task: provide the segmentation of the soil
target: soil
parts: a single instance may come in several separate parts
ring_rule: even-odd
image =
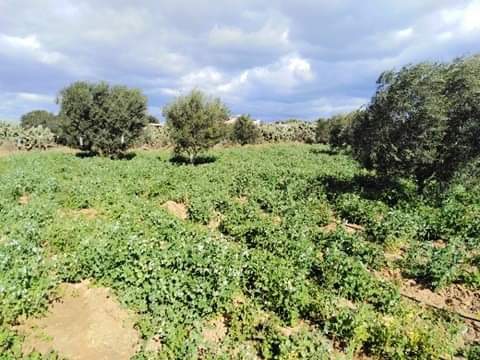
[[[162,348],[162,344],[161,339],[159,335],[155,335],[146,342],[145,349],[146,352],[157,353],[159,353],[160,352]]]
[[[168,211],[170,214],[182,220],[184,220],[188,219],[188,211],[187,207],[183,204],[172,201],[168,201],[161,206]]]
[[[480,292],[472,290],[464,286],[458,284],[454,284],[434,292],[413,280],[403,278],[399,270],[385,269],[376,273],[377,276],[392,281],[398,285],[402,295],[426,306],[447,310],[463,316],[471,317],[480,319]],[[468,328],[464,338],[467,342],[476,342],[480,341],[480,322],[470,320],[463,318]]]
[[[401,293],[419,300],[423,303],[459,312],[471,314],[475,316],[475,314],[480,314],[480,292],[471,290],[464,286],[457,284],[453,284],[447,287],[440,289],[435,292],[412,279],[407,279],[403,278],[399,270],[385,269],[380,272],[377,275],[383,278],[393,281],[399,285]]]
[[[359,231],[363,231],[364,229],[362,226],[354,224],[350,224],[342,223],[340,224],[336,222],[332,222],[327,225],[322,227],[322,230],[327,233],[330,233],[335,231],[340,227],[344,229],[347,233],[351,234],[355,233]]]
[[[221,223],[222,219],[222,214],[217,212],[216,211],[213,217],[212,217],[207,225],[207,228],[211,230],[217,230]]]
[[[218,345],[225,337],[227,333],[227,328],[225,324],[225,320],[222,315],[218,317],[207,322],[202,332],[202,336],[204,340],[208,343],[212,345]]]
[[[293,326],[285,327],[281,327],[279,328],[279,332],[284,336],[289,337],[298,333],[303,329],[308,327],[308,325],[305,321],[301,320],[300,320]]]
[[[133,325],[132,317],[112,296],[108,288],[90,287],[88,280],[81,283],[61,285],[59,291],[61,295],[59,300],[52,303],[45,317],[28,319],[18,326],[16,330],[25,335],[25,339],[22,350],[25,355],[35,350],[43,354],[53,350],[63,357],[74,360],[107,359],[125,360],[131,358],[138,350],[139,336]]]
[[[100,214],[100,213],[97,209],[93,208],[85,208],[83,209],[74,210],[68,209],[63,209],[59,210],[60,215],[75,218],[80,216],[89,220],[93,220],[97,218]]]
[[[99,213],[96,209],[92,208],[85,208],[87,209],[82,209],[78,210],[78,214],[79,214],[90,220],[96,219]]]
[[[24,194],[18,199],[18,203],[21,205],[27,205],[30,201],[30,196],[28,194]]]
[[[239,204],[244,205],[247,203],[248,203],[248,198],[244,196],[239,196],[241,197],[237,197],[236,199]]]

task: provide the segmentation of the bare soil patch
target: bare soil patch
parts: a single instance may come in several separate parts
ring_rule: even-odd
[[[28,194],[24,194],[18,199],[18,203],[21,205],[27,205],[30,201],[30,196]]]
[[[184,220],[188,219],[188,211],[187,207],[183,204],[172,201],[167,201],[161,206],[165,209],[172,215],[182,220]]]
[[[60,299],[51,304],[45,317],[28,319],[16,329],[26,336],[22,350],[25,355],[35,350],[46,355],[51,350],[58,352],[61,356],[74,360],[107,359],[130,359],[138,349],[139,336],[133,325],[132,317],[112,296],[108,288],[95,288],[90,286],[88,280],[78,284],[63,284],[60,288]]]
[[[223,316],[220,316],[207,322],[202,332],[202,337],[208,344],[213,345],[218,345],[225,337],[227,333],[227,328],[225,324],[225,320]]]
[[[214,216],[212,217],[207,225],[207,227],[211,230],[217,230],[220,225],[223,218],[222,214],[218,212],[215,212]]]
[[[160,352],[162,348],[162,344],[161,339],[159,335],[155,335],[146,342],[145,349],[146,352],[157,353],[159,353]]]
[[[280,327],[279,330],[281,334],[287,337],[289,337],[298,333],[303,329],[308,328],[309,325],[304,321],[303,320],[299,320],[294,326],[282,327]]]
[[[93,220],[100,216],[100,211],[94,208],[85,208],[83,209],[74,210],[68,209],[63,209],[59,210],[60,214],[60,215],[74,218],[81,217],[85,218],[89,220]]]
[[[329,233],[336,231],[339,228],[343,228],[347,233],[352,234],[360,231],[364,231],[364,229],[361,225],[345,223],[331,222],[331,223],[321,228],[324,232]]]
[[[239,204],[244,205],[247,203],[248,203],[248,198],[244,196],[240,196],[235,199]]]
[[[385,269],[376,274],[380,277],[385,278],[396,283],[400,288],[401,293],[407,296],[417,299],[421,302],[435,307],[447,309],[458,312],[480,316],[480,292],[472,290],[464,286],[457,284],[453,284],[447,287],[440,289],[435,292],[412,279],[406,279],[402,277],[400,270]]]

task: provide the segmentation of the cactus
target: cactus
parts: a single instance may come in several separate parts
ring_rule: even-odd
[[[288,142],[292,141],[310,143],[315,143],[315,123],[296,121],[298,122],[277,123],[263,124],[260,126],[261,136],[265,142]]]
[[[18,150],[25,150],[29,151],[35,149],[46,149],[54,145],[54,135],[48,128],[44,128],[41,126],[24,129],[18,126],[4,123],[0,123],[0,145],[6,142],[15,143]]]
[[[53,146],[55,138],[53,133],[47,128],[41,126],[36,127],[28,128],[22,130],[16,139],[17,147],[21,150],[25,150],[29,151],[35,149],[40,149],[44,150],[48,148]]]
[[[144,129],[142,134],[138,140],[136,146],[143,146],[151,148],[161,148],[170,145],[170,140],[165,126],[161,126],[147,125]]]

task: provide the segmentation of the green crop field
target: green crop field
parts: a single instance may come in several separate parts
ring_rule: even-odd
[[[121,304],[135,315],[135,326],[141,339],[135,359],[332,359],[339,358],[424,359],[449,359],[459,354],[475,360],[479,349],[468,345],[480,339],[477,316],[480,311],[479,295],[480,187],[477,174],[459,175],[441,196],[425,191],[421,197],[410,181],[381,181],[345,154],[331,152],[327,146],[279,144],[214,149],[195,166],[172,162],[168,151],[138,151],[133,158],[114,160],[57,152],[18,154],[0,157],[0,360],[21,358],[23,337],[16,327],[26,318],[42,315],[58,295],[59,284],[90,280],[93,285],[110,288]],[[222,330],[212,339],[205,338],[205,327],[221,323]],[[153,337],[160,343],[161,351],[154,351],[146,345]],[[36,359],[43,355],[32,353],[23,355]],[[42,356],[55,359],[53,353]]]

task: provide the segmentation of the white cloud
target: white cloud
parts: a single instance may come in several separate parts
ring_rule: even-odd
[[[4,34],[0,34],[0,52],[5,55],[20,56],[27,56],[39,62],[50,65],[57,64],[65,59],[65,56],[59,52],[47,50],[41,43],[34,34],[23,37],[17,36],[12,36]]]
[[[404,40],[408,39],[412,37],[414,33],[414,29],[411,27],[405,29],[397,31],[394,35],[396,39],[400,40]]]
[[[215,25],[208,35],[209,46],[231,49],[238,49],[246,51],[252,49],[264,51],[276,48],[280,50],[287,50],[291,48],[289,36],[290,31],[288,27],[272,23],[269,21],[258,30],[254,31],[246,31],[238,27],[228,26],[223,26]]]
[[[42,103],[51,102],[53,103],[55,99],[53,96],[49,95],[32,93],[21,92],[13,95],[19,100],[20,100],[28,102],[37,102]]]
[[[480,0],[471,0],[467,6],[461,7],[454,9],[447,9],[440,11],[441,19],[445,25],[453,28],[456,32],[465,33],[474,32],[480,30]]]
[[[40,109],[47,109],[51,111],[56,111],[56,106],[54,100],[54,96],[48,94],[30,93],[26,92],[10,93],[4,93],[0,92],[0,121],[5,119],[12,120],[17,118],[21,115],[30,111]]]
[[[314,74],[309,61],[295,54],[291,54],[281,58],[274,63],[264,66],[251,68],[243,71],[236,76],[230,77],[211,67],[198,70],[188,74],[181,78],[179,84],[179,91],[184,92],[194,88],[199,88],[220,95],[230,95],[237,96],[241,94],[248,95],[247,92],[252,90],[256,87],[271,87],[271,91],[289,92],[303,83],[308,82],[314,79]],[[178,92],[174,90],[170,89],[164,94],[168,93],[172,94]]]

